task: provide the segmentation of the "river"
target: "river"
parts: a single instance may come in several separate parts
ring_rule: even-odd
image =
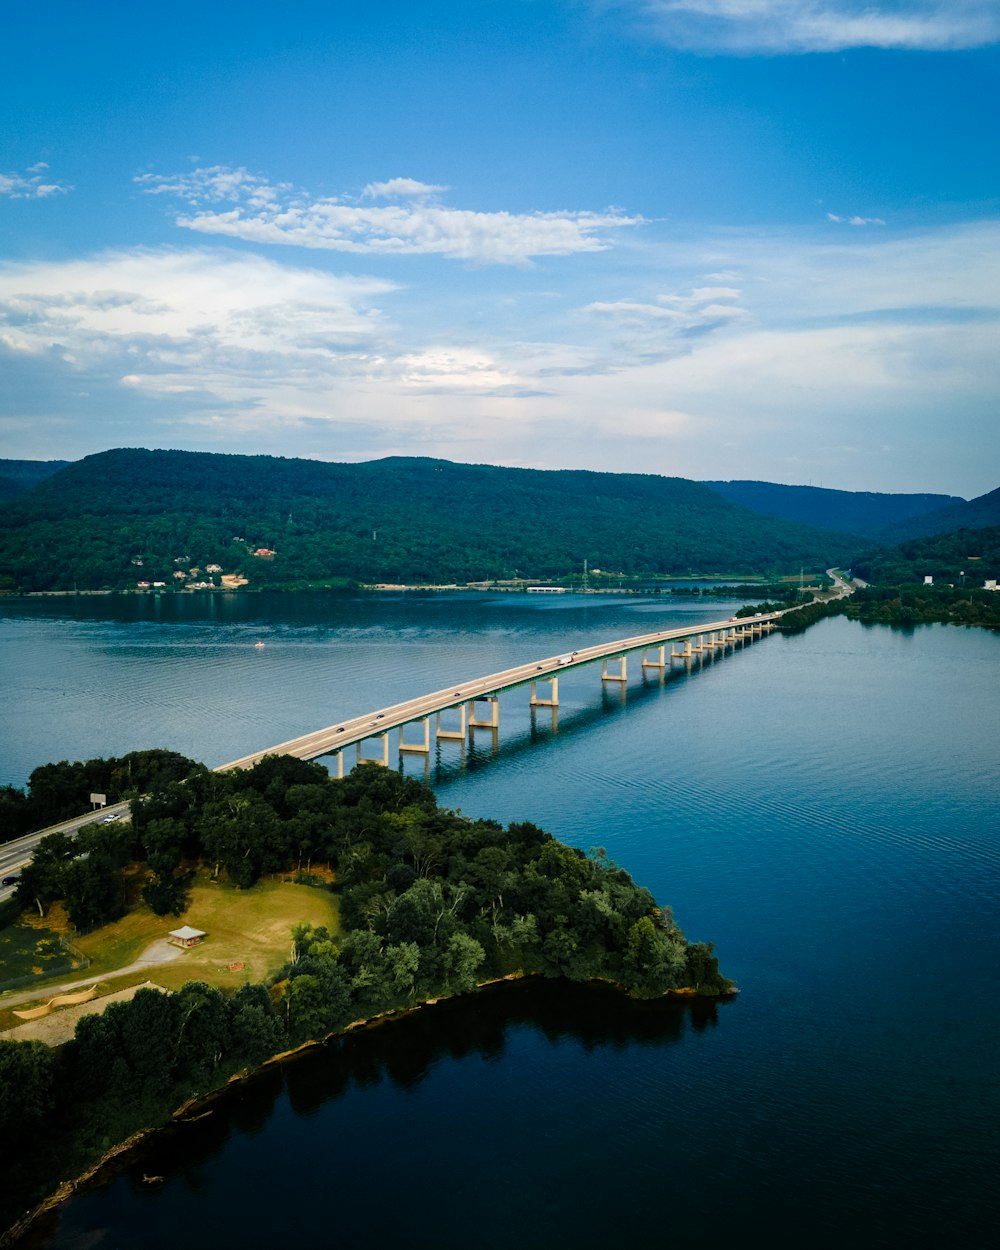
[[[499,748],[482,732],[471,750],[443,742],[428,771],[442,804],[503,820],[530,819],[580,847],[602,846],[673,911],[689,938],[715,941],[723,970],[743,988],[736,1001],[702,1009],[643,1010],[601,994],[546,985],[442,1005],[375,1033],[336,1044],[243,1087],[208,1118],[156,1138],[148,1152],[66,1207],[35,1244],[51,1247],[270,1247],[282,1241],[380,1247],[598,1247],[660,1240],[682,1248],[760,1242],[774,1246],[992,1246],[1000,1168],[1000,925],[1000,809],[997,683],[1000,635],[945,626],[895,630],[832,618],[795,637],[776,636],[662,679],[630,661],[628,690],[601,686],[599,665],[561,676],[559,714],[528,710],[526,690],[502,696]],[[22,601],[0,603],[0,697],[6,710],[0,780],[22,785],[34,765],[160,744],[214,764],[366,710],[563,649],[727,615],[731,604],[630,596],[273,596]]]

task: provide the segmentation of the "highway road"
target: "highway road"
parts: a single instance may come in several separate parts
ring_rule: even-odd
[[[38,843],[42,838],[54,833],[61,832],[73,837],[86,825],[105,819],[110,816],[127,817],[130,813],[129,802],[120,802],[66,821],[0,845],[0,879],[17,874],[30,863]],[[0,886],[0,903],[12,895],[16,886]]]

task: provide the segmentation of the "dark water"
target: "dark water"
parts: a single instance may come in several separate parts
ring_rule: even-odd
[[[1000,637],[935,625],[907,633],[830,620],[796,638],[775,637],[662,682],[631,667],[628,691],[600,690],[599,667],[562,678],[559,715],[529,714],[525,691],[502,697],[499,749],[482,733],[471,751],[445,744],[429,770],[442,802],[473,815],[533,819],[576,846],[601,845],[674,910],[688,937],[710,939],[744,992],[736,1002],[694,1011],[637,1008],[606,996],[547,985],[443,1005],[376,1033],[334,1045],[242,1089],[208,1118],[165,1135],[104,1187],[67,1205],[44,1244],[56,1247],[351,1245],[590,1247],[658,1241],[677,1246],[992,1246],[1000,1168],[998,1025],[1000,850],[997,681]],[[578,644],[726,614],[727,605],[502,596],[411,600],[262,599],[160,607],[89,602],[70,614],[47,605],[5,604],[0,619],[5,664],[0,695],[13,710],[2,772],[20,784],[35,763],[165,744],[213,763],[374,706]],[[142,1172],[166,1176],[162,1186],[143,1186]]]

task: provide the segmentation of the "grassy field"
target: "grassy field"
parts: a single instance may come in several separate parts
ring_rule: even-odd
[[[302,921],[337,932],[339,925],[337,900],[330,890],[278,881],[263,881],[247,891],[209,880],[207,873],[199,873],[192,884],[188,909],[180,918],[155,916],[143,903],[119,921],[72,942],[91,962],[80,978],[102,975],[99,992],[103,994],[151,979],[166,989],[177,989],[188,980],[200,980],[224,989],[234,989],[245,982],[262,980],[286,960],[291,950],[291,928]],[[181,952],[172,961],[118,977],[115,971],[135,961],[152,944],[186,923],[208,934],[201,946]],[[39,930],[21,923],[0,935],[18,934],[19,959],[29,969],[42,966],[32,956]],[[55,977],[38,976],[38,999],[46,998],[46,986],[74,979],[72,972]],[[46,918],[53,938],[66,923],[56,908]],[[0,1030],[19,1022],[0,1004]]]
[[[27,916],[20,922],[0,931],[0,985],[12,988],[19,984],[25,989],[30,988],[33,980],[41,984],[46,979],[61,976],[69,979],[80,961],[62,946],[60,926],[54,928],[35,917]]]

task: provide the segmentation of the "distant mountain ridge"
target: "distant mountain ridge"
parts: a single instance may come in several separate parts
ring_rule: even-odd
[[[115,449],[72,463],[0,509],[0,585],[13,589],[123,588],[144,581],[183,586],[214,568],[245,573],[253,587],[346,581],[377,583],[465,582],[522,576],[559,576],[588,567],[626,575],[744,573],[823,567],[848,560],[855,544],[849,535],[760,516],[698,482],[650,475],[515,469],[400,456],[359,464],[206,453]]]
[[[909,539],[949,533],[960,530],[978,530],[1000,525],[1000,488],[976,498],[936,510],[887,527],[880,536],[887,542],[903,542]]]
[[[774,518],[807,523],[849,532],[869,540],[877,540],[888,545],[914,538],[953,532],[962,529],[982,529],[1000,524],[1000,488],[969,501],[953,496],[930,494],[886,494],[867,492],[851,492],[808,486],[789,486],[756,481],[704,482],[732,501]]]
[[[962,506],[967,502],[960,497],[935,494],[896,494],[846,491],[812,486],[785,485],[749,480],[709,481],[703,483],[731,500],[767,516],[860,534],[869,537],[879,535],[890,526],[904,527],[911,520],[950,506]]]
[[[41,461],[0,459],[0,501],[11,499],[30,490],[41,481],[69,465],[71,461],[61,460]]]

